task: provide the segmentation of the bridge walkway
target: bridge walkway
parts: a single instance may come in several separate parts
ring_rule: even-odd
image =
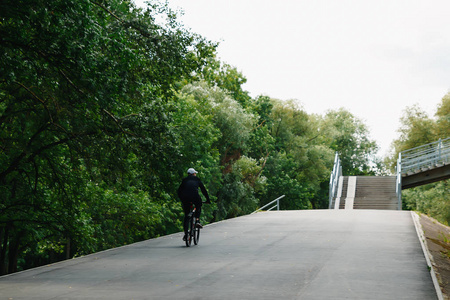
[[[0,298],[5,299],[384,299],[438,299],[415,228],[411,213],[403,211],[367,210],[311,210],[307,211],[279,211],[258,213],[208,225],[203,228],[200,245],[187,248],[183,246],[180,233],[98,253],[75,259],[6,276],[0,277]]]
[[[406,189],[450,178],[450,136],[449,138],[441,139],[435,142],[424,145],[403,151],[399,155],[397,163],[397,176],[400,177],[401,189]]]

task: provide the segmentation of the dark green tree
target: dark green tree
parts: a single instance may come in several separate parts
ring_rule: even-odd
[[[152,5],[146,10],[138,9],[129,1],[111,0],[98,1],[84,0],[45,1],[41,0],[5,0],[0,3],[0,246],[0,273],[6,273],[56,259],[94,251],[171,231],[163,224],[173,224],[177,219],[176,208],[168,207],[163,202],[171,198],[171,157],[177,154],[177,141],[169,126],[171,116],[168,100],[172,98],[178,82],[199,71],[213,53],[215,46],[202,38],[185,30],[176,22],[175,15],[164,6]],[[19,265],[26,253],[37,253],[31,263]],[[166,16],[167,23],[161,24],[154,20],[162,14]]]

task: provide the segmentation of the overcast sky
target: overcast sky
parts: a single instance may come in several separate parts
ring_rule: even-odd
[[[405,108],[417,104],[432,116],[442,98],[450,89],[450,0],[258,0],[168,0],[171,6],[185,11],[180,21],[187,27],[211,40],[221,42],[217,53],[221,60],[237,68],[248,79],[244,88],[254,97],[262,94],[282,100],[296,99],[308,113],[324,114],[327,110],[343,107],[362,120],[369,128],[372,137],[381,148],[380,155],[385,155],[392,141],[398,136],[399,120]],[[134,0],[142,7],[144,0]]]

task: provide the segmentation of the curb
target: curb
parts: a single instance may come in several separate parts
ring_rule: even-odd
[[[411,214],[416,230],[416,232],[418,236],[427,264],[430,270],[430,274],[439,300],[444,300],[444,298],[433,266],[432,261],[432,257],[429,251],[426,243],[426,239],[421,225],[420,222],[420,217],[416,212],[412,211],[411,210]]]

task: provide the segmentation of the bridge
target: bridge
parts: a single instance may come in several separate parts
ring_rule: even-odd
[[[446,138],[438,141],[400,152],[397,164],[397,174],[398,180],[401,185],[401,189],[406,189],[434,182],[450,178],[450,138]]]
[[[445,138],[438,141],[407,150],[400,153],[397,161],[396,176],[343,176],[340,160],[338,154],[336,154],[333,170],[330,177],[329,200],[329,209],[367,209],[402,210],[401,192],[402,190],[450,178],[450,138]]]

